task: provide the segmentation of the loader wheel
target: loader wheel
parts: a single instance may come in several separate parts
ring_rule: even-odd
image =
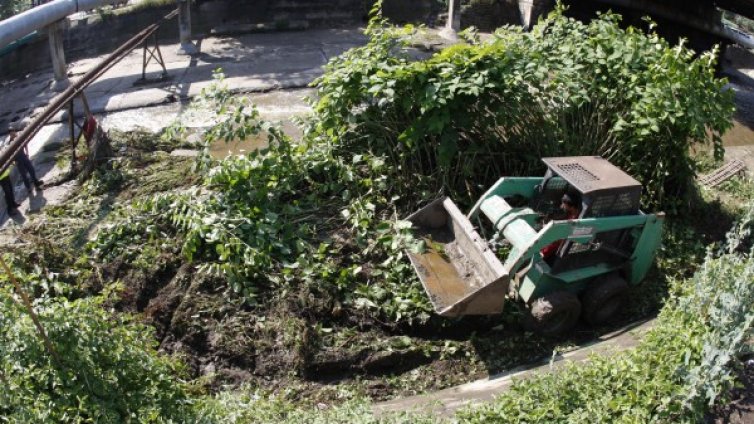
[[[581,305],[577,296],[572,293],[564,291],[559,291],[548,294],[537,299],[531,304],[527,314],[525,314],[523,324],[529,330],[547,336],[556,336],[566,332],[572,328],[578,320],[581,310]]]
[[[610,274],[600,278],[589,286],[585,291],[582,297],[584,312],[584,318],[586,322],[594,326],[603,324],[610,320],[620,309],[624,302],[629,287],[627,282],[622,278],[615,274]]]

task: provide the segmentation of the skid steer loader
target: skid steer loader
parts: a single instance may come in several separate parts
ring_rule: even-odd
[[[543,158],[547,171],[544,177],[505,177],[498,180],[478,201],[467,216],[448,198],[438,199],[409,217],[415,236],[424,239],[426,247],[422,253],[407,252],[410,260],[438,314],[450,317],[501,313],[506,297],[519,300],[526,306],[524,323],[529,329],[547,335],[557,335],[571,329],[581,316],[590,324],[597,325],[610,319],[620,308],[629,286],[641,282],[653,263],[655,252],[660,243],[664,214],[645,214],[639,209],[642,184],[600,156]],[[557,217],[564,194],[577,199],[580,206],[577,219]],[[541,252],[548,245],[554,253],[545,258]]]

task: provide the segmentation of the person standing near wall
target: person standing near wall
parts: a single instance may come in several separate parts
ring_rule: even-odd
[[[43,181],[37,178],[34,167],[26,151],[26,147],[19,151],[15,157],[15,163],[21,177],[30,197],[32,193],[32,183],[36,189],[37,193],[42,192]],[[10,141],[12,142],[16,138],[19,127],[15,127],[10,133]]]
[[[18,214],[18,208],[20,205],[15,201],[14,191],[10,176],[11,171],[11,167],[9,164],[8,168],[1,172],[0,173],[0,186],[2,188],[4,195],[8,215],[14,216]],[[8,140],[5,147],[7,148],[7,146],[13,138],[12,134]]]
[[[10,177],[10,167],[4,171],[0,175],[0,184],[4,193],[5,200],[8,214],[12,216],[19,214],[18,209],[20,205],[16,203],[14,195],[13,188]]]

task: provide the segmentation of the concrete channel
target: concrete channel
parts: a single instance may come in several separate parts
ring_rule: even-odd
[[[394,412],[412,412],[427,413],[435,416],[450,417],[460,408],[469,407],[491,401],[511,388],[516,381],[547,373],[556,372],[568,364],[588,362],[594,355],[609,355],[636,347],[645,333],[654,326],[654,319],[630,324],[610,333],[601,336],[589,343],[574,350],[561,354],[556,354],[551,359],[515,368],[510,371],[432,393],[397,399],[377,404],[373,408],[374,413],[379,416]]]

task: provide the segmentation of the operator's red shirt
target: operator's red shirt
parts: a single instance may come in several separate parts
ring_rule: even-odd
[[[550,259],[558,250],[562,246],[565,241],[564,239],[560,239],[562,240],[557,240],[549,244],[543,248],[540,251],[543,256],[545,260]],[[573,219],[577,219],[579,212],[572,212],[565,218],[569,220]]]

